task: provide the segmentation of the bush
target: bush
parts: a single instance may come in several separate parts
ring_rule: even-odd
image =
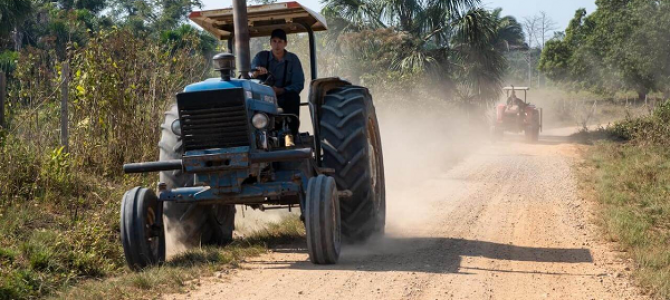
[[[616,123],[610,130],[613,136],[623,139],[632,141],[637,144],[666,146],[670,146],[670,99],[657,108],[651,116],[626,120],[626,121]]]
[[[196,50],[201,39],[196,35],[186,35],[177,48],[171,44],[156,44],[154,40],[127,30],[116,29],[91,34],[85,47],[75,47],[69,55],[68,94],[70,152],[73,166],[109,178],[119,178],[123,162],[152,160],[157,158],[156,146],[160,131],[159,125],[165,110],[174,100],[174,95],[189,83],[201,80],[208,72],[205,58]],[[55,52],[31,48],[21,53],[18,68],[15,75],[19,83],[10,90],[10,130],[39,149],[50,148],[49,152],[58,145],[60,122],[61,64],[54,61]]]
[[[21,52],[9,95],[9,126],[0,133],[0,201],[0,299],[31,299],[44,297],[70,284],[90,278],[99,278],[118,273],[125,265],[119,235],[118,214],[122,190],[127,183],[147,185],[153,176],[126,178],[121,174],[121,165],[127,162],[157,159],[157,145],[164,111],[174,100],[174,95],[188,83],[198,81],[206,74],[204,57],[196,50],[199,37],[184,37],[178,46],[157,44],[153,40],[126,30],[115,29],[91,34],[85,47],[75,46],[69,56],[70,73],[62,74],[61,64],[55,62],[56,52],[30,48]],[[63,74],[69,77],[68,91],[69,151],[59,145],[60,115],[60,101]]]

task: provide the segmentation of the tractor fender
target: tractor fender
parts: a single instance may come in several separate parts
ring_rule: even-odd
[[[498,104],[496,108],[496,115],[497,121],[498,123],[502,123],[503,121],[504,114],[507,107],[505,104]]]
[[[321,162],[321,156],[320,133],[318,124],[320,124],[321,108],[324,102],[324,97],[330,90],[345,86],[352,86],[350,82],[338,77],[329,77],[327,78],[320,78],[311,81],[309,92],[308,101],[311,117],[315,125],[314,127],[315,145],[315,150],[317,165],[320,166]]]
[[[350,82],[345,80],[338,77],[330,77],[326,78],[322,78],[311,81],[310,85],[309,96],[309,100],[310,106],[315,106],[315,108],[320,108],[323,103],[323,99],[327,93],[330,90],[344,86],[348,86],[352,85]]]

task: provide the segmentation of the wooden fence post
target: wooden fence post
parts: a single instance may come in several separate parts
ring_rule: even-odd
[[[6,126],[5,123],[5,117],[4,119],[5,114],[4,110],[6,94],[6,79],[4,71],[0,71],[0,127],[3,128]]]
[[[60,108],[61,117],[60,140],[61,144],[64,148],[65,153],[69,152],[68,151],[68,110],[67,106],[68,102],[68,94],[69,72],[69,66],[67,61],[65,61],[62,66],[61,75],[62,75],[61,90],[61,110]]]

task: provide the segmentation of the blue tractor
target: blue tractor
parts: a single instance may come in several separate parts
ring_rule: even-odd
[[[245,205],[260,210],[299,207],[306,229],[309,258],[314,264],[333,264],[338,262],[342,241],[361,242],[376,234],[383,234],[385,223],[385,186],[381,139],[373,101],[367,88],[356,86],[339,78],[317,78],[314,31],[326,30],[327,26],[323,17],[295,2],[279,3],[246,7],[246,0],[233,0],[233,8],[193,12],[189,18],[222,40],[228,40],[229,49],[235,48],[235,53],[222,53],[214,57],[214,64],[222,76],[189,85],[176,96],[176,103],[165,114],[159,146],[160,161],[124,164],[125,173],[161,172],[156,191],[145,187],[136,187],[124,193],[121,211],[121,237],[127,263],[134,271],[165,261],[165,231],[178,232],[187,243],[194,245],[212,244],[223,245],[232,241],[236,210],[234,205]],[[313,132],[293,134],[288,123],[300,121],[298,116],[284,113],[272,88],[257,80],[248,79],[250,64],[249,41],[251,37],[267,36],[278,27],[289,33],[306,33],[309,38],[311,79],[308,101],[300,105],[309,106]],[[239,69],[239,77],[235,76],[234,69]]]

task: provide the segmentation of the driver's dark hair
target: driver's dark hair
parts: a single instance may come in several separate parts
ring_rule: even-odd
[[[287,35],[285,31],[281,29],[276,29],[272,31],[270,40],[271,39],[274,38],[278,38],[282,40],[287,41]]]

